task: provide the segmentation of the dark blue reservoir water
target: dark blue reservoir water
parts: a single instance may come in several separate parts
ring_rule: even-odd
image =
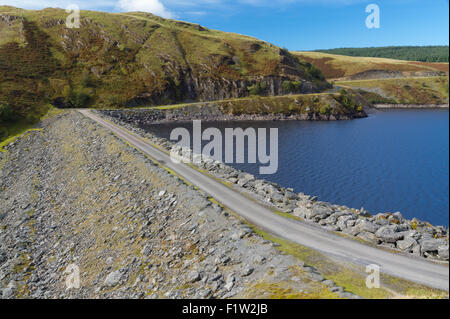
[[[449,110],[387,110],[377,112],[364,119],[330,122],[285,121],[279,122],[202,122],[202,128],[217,127],[223,132],[226,127],[279,128],[279,169],[275,175],[259,175],[259,164],[231,164],[237,168],[286,187],[292,187],[297,192],[319,196],[320,200],[357,208],[364,207],[372,213],[400,211],[407,218],[416,217],[436,225],[449,226]],[[151,125],[145,128],[160,136],[168,138],[173,127],[185,127],[192,131],[192,123],[182,124]]]

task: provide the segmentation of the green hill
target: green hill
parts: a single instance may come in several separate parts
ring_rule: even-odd
[[[52,104],[58,107],[124,107],[168,104],[186,101],[205,101],[244,97],[251,95],[272,95],[319,92],[328,86],[322,74],[310,64],[273,45],[250,37],[207,29],[199,25],[160,18],[151,14],[138,12],[128,13],[108,13],[88,11],[81,11],[81,27],[77,29],[68,29],[65,24],[67,14],[63,9],[25,10],[7,6],[0,6],[0,116],[5,124],[20,120],[34,121]]]
[[[378,71],[383,71],[386,75],[395,73],[399,76],[420,76],[441,75],[448,74],[449,70],[449,64],[447,63],[409,61],[384,58],[368,57],[357,57],[317,52],[307,51],[299,52],[291,52],[303,60],[314,64],[323,74],[328,79],[332,79],[350,77],[367,74],[372,77],[377,75],[369,72]]]
[[[314,52],[319,52],[342,55],[360,57],[374,57],[395,59],[402,60],[426,62],[449,62],[449,46],[389,46],[385,47],[378,47],[356,48],[340,48],[324,50],[317,50]]]

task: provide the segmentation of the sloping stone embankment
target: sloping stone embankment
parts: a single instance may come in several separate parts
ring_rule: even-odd
[[[262,289],[274,285],[299,298],[335,297],[350,298],[355,297],[322,276],[318,271],[295,258],[281,253],[272,242],[266,241],[239,219],[212,202],[209,198],[166,171],[98,125],[76,112],[69,112],[42,123],[43,130],[32,132],[7,147],[7,152],[0,154],[0,298],[198,298],[271,297],[271,291]],[[76,288],[75,269],[79,270],[79,288]]]

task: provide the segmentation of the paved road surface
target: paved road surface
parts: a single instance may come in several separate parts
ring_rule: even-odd
[[[210,195],[225,206],[267,232],[332,256],[343,258],[347,261],[360,265],[378,264],[382,272],[439,289],[449,290],[449,270],[447,266],[440,265],[421,259],[395,254],[379,249],[364,245],[354,240],[344,238],[322,229],[280,216],[263,206],[247,198],[236,191],[184,164],[176,164],[172,162],[170,156],[154,147],[135,135],[117,125],[106,121],[86,110],[80,110],[81,113],[100,124],[162,164],[174,171],[188,181]]]

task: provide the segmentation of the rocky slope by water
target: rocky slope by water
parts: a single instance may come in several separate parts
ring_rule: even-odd
[[[113,110],[105,110],[104,114],[117,118],[124,122],[136,125],[146,125],[158,123],[177,122],[196,120],[212,121],[249,120],[297,120],[320,121],[346,120],[367,117],[365,110],[371,106],[359,95],[352,91],[342,90],[338,93],[328,94],[316,94],[290,95],[274,97],[264,97],[200,103],[196,103],[155,108],[145,108]]]
[[[272,242],[266,241],[241,220],[215,204],[204,194],[199,192],[159,166],[90,120],[73,111],[43,122],[41,130],[33,131],[6,147],[6,152],[0,152],[0,298],[227,298],[236,297],[351,298],[355,297],[325,278],[314,268],[291,256],[281,253]],[[68,276],[73,273],[74,266],[78,267],[80,276],[80,288],[66,290]]]
[[[316,196],[295,193],[293,190],[268,181],[255,178],[254,176],[208,158],[205,158],[199,166],[231,187],[239,191],[250,195],[260,202],[264,202],[276,209],[303,221],[310,223],[377,247],[388,250],[441,262],[448,263],[449,257],[449,228],[442,226],[435,226],[417,219],[408,220],[404,218],[400,212],[386,212],[372,215],[363,208],[359,209],[318,201]],[[120,114],[121,111],[100,111],[103,115],[121,125],[150,140],[155,144],[171,150],[174,144],[168,140],[154,136],[153,134],[137,127],[135,121],[130,121],[128,117]]]

